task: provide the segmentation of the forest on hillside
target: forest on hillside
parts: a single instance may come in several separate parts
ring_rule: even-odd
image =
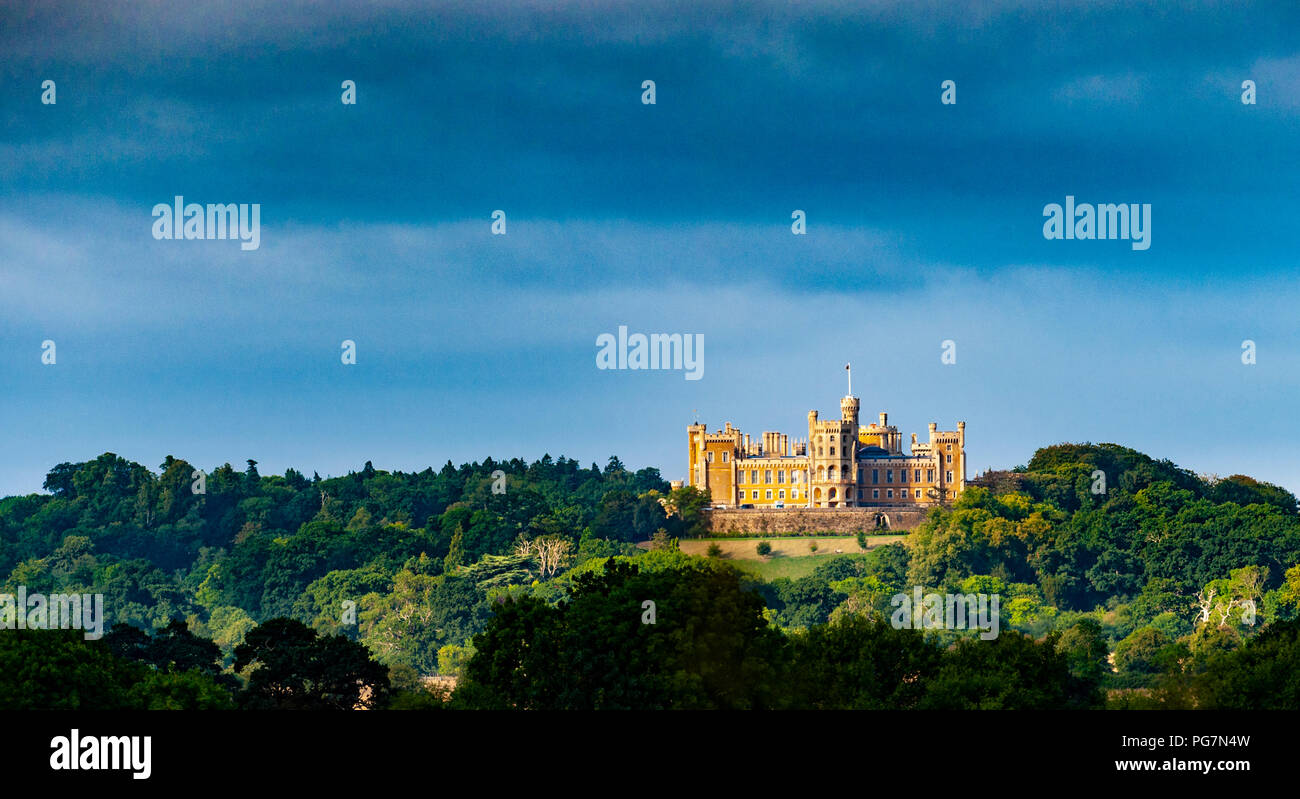
[[[0,592],[101,593],[111,634],[98,643],[65,636],[0,633],[0,667],[59,657],[92,664],[112,685],[86,690],[149,706],[272,706],[286,694],[262,684],[274,673],[263,656],[288,639],[305,655],[289,671],[332,658],[356,667],[330,694],[333,707],[361,680],[414,706],[442,706],[447,696],[424,696],[420,674],[459,677],[453,706],[486,707],[1224,707],[1247,701],[1289,707],[1300,705],[1300,686],[1285,680],[1268,698],[1240,685],[1300,669],[1300,519],[1294,494],[1245,476],[1204,477],[1119,445],[1065,444],[1040,449],[1025,467],[992,475],[948,506],[935,508],[905,543],[821,560],[808,576],[765,581],[719,558],[684,556],[673,541],[703,534],[705,496],[690,488],[671,491],[656,469],[627,470],[617,458],[586,468],[569,459],[493,461],[406,473],[364,468],[342,477],[259,474],[253,460],[241,472],[226,464],[197,479],[193,465],[169,456],[156,472],[110,453],[50,470],[44,493],[0,499]],[[1000,594],[1003,634],[992,643],[951,631],[896,630],[888,624],[891,597],[919,586],[934,592]],[[0,706],[40,706],[13,678]],[[659,604],[655,635],[648,636],[639,607],[648,596]]]

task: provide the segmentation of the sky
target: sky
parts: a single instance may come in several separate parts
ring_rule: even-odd
[[[800,3],[296,3],[0,2],[0,496],[38,491],[49,468],[111,451],[155,469],[170,454],[204,468],[256,459],[261,473],[344,474],[363,466],[408,471],[492,458],[566,456],[603,465],[610,456],[683,479],[689,423],[805,436],[808,410],[836,418],[849,361],[865,421],[886,410],[905,438],[965,421],[970,473],[1028,463],[1036,448],[1065,441],[1117,442],[1204,474],[1248,474],[1300,493],[1300,427],[1290,424],[1300,381],[1300,192],[1300,7],[1292,3]],[[245,252],[236,240],[155,240],[152,208],[179,195],[188,202],[260,204],[260,247]],[[1076,202],[1151,204],[1151,245],[1044,238],[1044,206]],[[619,330],[703,336],[703,378],[689,381],[681,370],[598,370],[596,339]],[[356,342],[356,364],[342,364],[342,341]],[[956,104],[941,103],[943,81],[956,82]],[[1255,81],[1256,104],[1242,104],[1243,80]],[[506,212],[506,235],[492,235],[495,210]],[[794,210],[806,213],[806,235],[791,232]],[[341,102],[344,80],[356,82],[356,104]],[[56,103],[41,103],[44,80],[55,81]],[[643,104],[643,80],[655,81],[655,104]],[[1242,363],[1244,340],[1255,342],[1256,363]],[[55,342],[55,364],[42,363],[44,341]],[[942,363],[943,341],[955,343],[955,363]]]

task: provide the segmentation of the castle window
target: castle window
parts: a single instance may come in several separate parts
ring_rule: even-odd
[[[946,471],[946,482],[950,483],[953,482],[953,471]]]
[[[820,446],[818,446],[817,451],[818,456],[822,456],[823,454],[823,448]]]
[[[758,474],[757,470],[750,470],[750,474],[749,481],[750,484],[758,484]]]
[[[893,489],[888,489],[887,492],[887,498],[891,499],[894,497],[894,493]]]
[[[772,497],[772,491],[773,490],[769,489],[765,491],[766,499],[771,501]]]
[[[714,459],[713,457],[713,453],[714,452],[710,451],[707,454],[707,462],[712,463]]]
[[[951,444],[947,444],[946,446],[946,450],[950,452],[952,451],[952,446]]]
[[[834,446],[833,446],[831,447],[830,448],[830,453],[829,451],[830,456],[834,457],[836,455],[836,451]]]
[[[914,469],[914,482],[921,482],[921,469]]]
[[[900,482],[904,483],[908,482],[908,470],[903,468],[900,472]]]
[[[879,489],[873,489],[872,492],[872,498],[875,499],[879,499]]]
[[[832,465],[833,466],[828,467],[827,476],[828,474],[828,481],[836,481],[836,467]]]
[[[894,483],[894,473],[892,469],[888,469],[886,472],[886,483]],[[892,497],[892,490],[890,494]]]
[[[764,484],[770,484],[773,482],[772,477],[772,470],[764,470]]]
[[[871,479],[872,484],[879,484],[879,469],[873,469],[872,472],[872,481]]]
[[[785,482],[786,472],[783,470],[779,470],[777,473],[777,484],[784,484]]]
[[[901,497],[905,499],[908,498],[909,494],[909,490],[907,489],[901,489]]]
[[[863,475],[864,471],[862,467],[858,467],[857,472],[857,482],[863,482]],[[861,499],[861,497],[858,498]]]
[[[935,470],[929,468],[926,472],[926,481],[932,483],[935,479]]]
[[[947,458],[946,462],[950,464],[952,463],[952,456],[953,455],[949,454],[945,457]]]
[[[787,493],[783,489],[778,491],[778,499],[784,500],[786,498],[785,494]]]
[[[728,462],[728,459],[729,453],[723,450],[722,455],[722,462],[724,463]]]

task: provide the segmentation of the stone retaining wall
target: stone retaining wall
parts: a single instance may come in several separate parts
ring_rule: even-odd
[[[848,507],[844,508],[769,508],[708,510],[711,535],[759,536],[774,534],[848,534],[886,532],[876,526],[877,514],[884,514],[888,519],[888,531],[907,531],[913,529],[925,519],[929,508]]]

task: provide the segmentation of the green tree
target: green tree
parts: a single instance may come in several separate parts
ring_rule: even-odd
[[[1267,710],[1300,710],[1300,671],[1295,667],[1300,661],[1300,622],[1291,620],[1271,624],[1237,648],[1220,652],[1210,658],[1205,671],[1196,682],[1197,706],[1208,709]]]
[[[1057,634],[1052,633],[1040,642],[1014,631],[1003,630],[997,638],[989,641],[972,638],[961,638],[944,655],[941,667],[927,686],[926,694],[919,707],[926,709],[993,709],[1018,710],[1098,707],[1100,695],[1096,683],[1078,679],[1070,672],[1070,661],[1066,654],[1057,650]]]
[[[666,558],[683,558],[681,567],[648,572],[610,558],[602,568],[577,575],[568,599],[556,608],[529,596],[501,604],[484,632],[474,639],[475,655],[466,665],[454,700],[468,707],[543,709],[759,708],[777,705],[783,651],[781,635],[766,624],[761,596],[745,588],[743,575],[725,564],[663,552]],[[647,623],[647,601],[655,603],[655,623]]]
[[[791,633],[788,706],[801,709],[911,709],[917,707],[925,695],[927,682],[939,668],[941,652],[916,631],[895,629],[885,619],[848,615],[826,624]]]
[[[1165,633],[1153,627],[1144,627],[1136,630],[1117,644],[1114,658],[1116,667],[1122,673],[1145,675],[1152,675],[1160,671],[1159,653],[1172,642]]]
[[[279,618],[267,621],[248,633],[243,644],[235,648],[235,671],[248,671],[247,686],[239,698],[241,706],[249,709],[342,710],[382,707],[389,691],[388,670],[373,660],[365,647],[342,636],[322,636],[297,620]]]
[[[7,630],[0,635],[0,710],[121,710],[137,706],[131,695],[132,686],[144,676],[145,670],[136,664],[114,657],[102,641],[85,641],[81,630]]]
[[[1099,622],[1091,618],[1082,618],[1061,633],[1056,645],[1057,651],[1065,655],[1072,675],[1078,679],[1094,685],[1100,685],[1104,675],[1109,673],[1109,650],[1108,643]]]

